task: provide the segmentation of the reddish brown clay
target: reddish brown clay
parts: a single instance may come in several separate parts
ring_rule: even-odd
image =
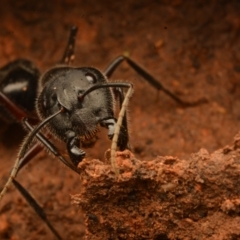
[[[139,161],[130,151],[118,152],[116,161],[120,174],[119,178],[115,175],[110,164],[106,164],[98,160],[85,160],[78,165],[81,172],[81,190],[79,194],[72,196],[73,203],[79,206],[85,216],[86,234],[84,239],[159,239],[208,239],[223,240],[240,238],[240,187],[239,183],[240,169],[240,135],[235,138],[234,145],[226,147],[210,155],[206,149],[202,149],[187,160],[180,160],[174,157],[159,157],[151,161]]]

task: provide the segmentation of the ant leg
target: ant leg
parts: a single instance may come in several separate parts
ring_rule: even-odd
[[[74,166],[69,163],[60,153],[56,147],[42,134],[41,133],[37,133],[36,136],[39,141],[44,144],[44,146],[62,162],[68,167],[77,173],[79,173],[78,169]],[[33,127],[30,124],[27,119],[24,119],[23,122],[26,127],[31,131],[33,131]],[[23,157],[20,161],[19,165],[21,168],[26,164],[24,159]]]
[[[74,49],[76,37],[78,30],[79,29],[75,26],[72,26],[70,32],[69,38],[64,54],[61,61],[60,60],[60,64],[65,64],[69,65],[73,62],[74,58]]]
[[[110,64],[104,72],[105,75],[109,78],[120,64],[124,61],[125,61],[138,73],[145,79],[155,88],[158,90],[161,90],[169,96],[178,103],[182,105],[187,107],[189,106],[193,106],[208,102],[207,101],[207,99],[203,98],[204,99],[200,99],[194,102],[188,102],[184,101],[177,96],[177,95],[173,93],[162,85],[159,81],[155,78],[142,67],[130,58],[126,56],[122,55],[120,55],[110,63]]]
[[[24,198],[34,210],[37,214],[46,224],[55,237],[60,240],[61,238],[57,231],[55,229],[49,221],[44,211],[37,202],[27,191],[23,186],[14,179],[12,180],[14,185]],[[1,101],[9,110],[15,117],[18,121],[22,120],[26,115],[24,111],[19,108],[1,92],[0,93],[0,99]],[[40,145],[36,144],[27,152],[23,159],[21,159],[20,165],[18,171],[35,156],[43,149]]]
[[[14,185],[21,194],[32,208],[33,208],[36,213],[46,224],[50,230],[56,238],[56,239],[60,240],[62,239],[59,234],[49,221],[43,209],[37,202],[29,193],[21,184],[14,179],[12,181]]]
[[[39,153],[43,150],[43,147],[41,145],[37,144],[36,144],[32,146],[26,153],[22,159],[20,159],[18,170],[17,174],[28,162],[29,162]]]
[[[23,197],[29,204],[34,210],[37,214],[46,224],[55,237],[60,240],[61,238],[57,231],[55,229],[49,221],[44,211],[41,207],[37,202],[22,185],[14,179],[12,179],[12,181],[17,190],[20,192]],[[38,153],[42,151],[43,147],[38,144],[35,144],[34,146],[30,148],[23,158],[20,160],[18,171],[29,162],[33,159],[33,157],[37,155]]]
[[[13,178],[12,177],[12,181],[15,186],[25,199],[38,215],[47,225],[52,232],[56,237],[57,239],[61,239],[61,237],[48,220],[44,212],[44,211],[37,202],[27,191],[24,187]],[[74,171],[78,173],[77,169],[75,168],[66,161],[60,154],[57,150],[55,146],[49,141],[40,133],[37,133],[36,136],[52,153],[56,156],[66,165]],[[31,149],[27,151],[25,155],[20,159],[17,171],[17,174],[21,168],[26,165],[29,161],[33,159],[33,157],[43,149],[43,147],[38,144],[35,144]],[[31,131],[33,130],[32,126],[30,125],[26,119],[24,119],[24,123],[27,128]]]

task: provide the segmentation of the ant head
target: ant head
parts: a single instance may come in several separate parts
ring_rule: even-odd
[[[99,84],[105,83],[107,81],[105,76],[97,69],[88,67],[82,68],[63,67],[59,67],[50,70],[43,75],[41,82],[43,85],[43,89],[40,95],[38,102],[40,101],[41,105],[38,105],[42,111],[44,118],[48,115],[47,113],[52,107],[61,105],[63,107],[68,111],[72,110],[76,107],[78,107],[81,102],[78,96],[84,93],[88,89],[94,85]],[[99,94],[96,92],[94,92],[93,96]]]
[[[87,67],[83,68],[63,67],[59,67],[50,70],[44,74],[41,80],[43,84],[43,89],[37,100],[37,105],[38,113],[41,119],[45,119],[56,112],[61,108],[65,108],[65,111],[54,118],[50,124],[52,129],[59,137],[63,139],[65,138],[63,133],[70,129],[75,129],[76,134],[84,135],[95,130],[98,124],[99,120],[109,115],[113,115],[113,100],[111,91],[109,87],[102,88],[98,88],[84,95],[84,98],[78,97],[83,95],[86,91],[94,86],[98,86],[107,82],[106,78],[98,69]]]

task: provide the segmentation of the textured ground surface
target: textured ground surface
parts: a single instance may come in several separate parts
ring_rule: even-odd
[[[84,213],[85,224],[87,229],[85,239],[153,239],[157,240],[168,239],[236,239],[240,239],[240,219],[239,215],[240,207],[239,188],[240,161],[239,136],[234,145],[210,154],[206,149],[202,149],[187,160],[180,160],[174,157],[159,157],[151,161],[139,161],[128,151],[118,153],[117,164],[120,174],[117,179],[110,165],[97,160],[83,161],[79,166],[81,173],[81,190],[79,194],[73,196],[73,203],[77,204]]]
[[[76,44],[76,56],[74,64],[78,66],[92,66],[104,69],[110,61],[123,52],[127,52],[137,61],[146,68],[168,88],[186,101],[193,101],[207,97],[208,103],[185,109],[160,91],[159,94],[127,65],[123,64],[112,78],[115,80],[125,80],[133,82],[135,89],[129,109],[131,132],[131,145],[136,159],[143,160],[163,159],[157,156],[170,156],[174,159],[184,159],[184,164],[193,159],[192,154],[203,147],[210,153],[231,143],[240,128],[240,13],[239,1],[172,1],[170,5],[167,1],[129,1],[125,5],[120,2],[104,1],[104,4],[97,1],[41,1],[37,2],[27,1],[8,1],[2,0],[0,11],[0,66],[17,58],[23,57],[33,60],[43,73],[61,59],[70,27],[73,23],[80,28]],[[77,207],[70,204],[71,200],[70,196],[82,192],[78,176],[67,169],[55,159],[43,152],[37,157],[19,174],[18,178],[24,186],[28,188],[44,207],[51,221],[65,239],[79,239],[83,230],[82,225],[84,221]],[[0,205],[0,239],[54,239],[48,230],[14,188],[10,189]],[[0,186],[4,185],[14,161],[24,133],[18,125],[10,126],[1,122],[0,131]],[[104,152],[109,148],[110,144],[106,137],[106,131],[103,131],[97,144],[93,149],[87,150],[88,158],[104,160]],[[198,223],[198,216],[194,217],[183,215],[181,220],[182,228],[204,228],[204,221]],[[219,204],[219,218],[213,215],[208,218],[214,229],[220,226],[228,231],[232,220],[225,216],[226,227],[219,221],[224,213]],[[238,239],[238,235],[228,238],[225,231],[224,239]],[[192,219],[195,223],[184,222],[186,218]],[[162,229],[163,236],[167,239],[166,229]],[[238,206],[230,196],[231,205]],[[194,236],[190,235],[185,237],[194,240]],[[139,204],[144,202],[139,199]],[[176,217],[181,218],[181,213]]]

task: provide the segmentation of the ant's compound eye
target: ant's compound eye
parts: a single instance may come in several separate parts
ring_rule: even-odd
[[[87,80],[88,80],[89,83],[93,84],[97,82],[97,79],[95,75],[91,73],[86,73],[85,75]]]

